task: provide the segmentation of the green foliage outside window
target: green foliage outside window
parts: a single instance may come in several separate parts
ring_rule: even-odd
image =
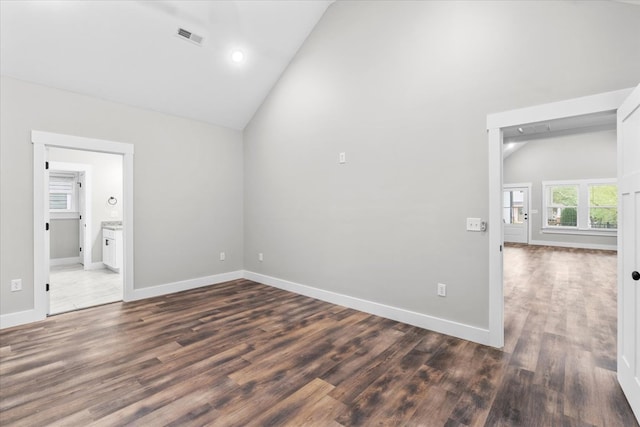
[[[561,212],[560,221],[560,225],[563,226],[576,226],[577,224],[577,210],[574,208],[564,208]]]
[[[617,228],[617,185],[593,185],[589,187],[589,206],[590,226],[593,228]]]
[[[577,206],[578,202],[578,191],[577,187],[573,186],[558,186],[552,188],[552,202],[554,205],[569,206]]]

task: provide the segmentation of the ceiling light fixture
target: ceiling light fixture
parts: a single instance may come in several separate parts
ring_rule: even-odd
[[[237,49],[233,51],[232,50],[231,57],[232,62],[236,63],[238,64],[243,62],[245,58],[243,51]]]
[[[520,128],[517,128],[517,131],[522,134],[524,133],[524,129],[522,127],[518,127]]]

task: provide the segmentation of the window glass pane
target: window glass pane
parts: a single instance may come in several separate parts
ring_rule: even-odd
[[[617,229],[617,208],[613,207],[597,207],[593,208],[590,208],[589,212],[590,222],[590,228],[607,229]]]
[[[70,209],[69,202],[70,202],[70,198],[69,194],[61,193],[49,193],[49,206],[50,210],[65,210]]]
[[[589,202],[590,206],[608,206],[610,207],[617,206],[617,185],[590,185],[589,188]]]
[[[558,186],[552,186],[548,187],[547,200],[548,200],[547,211],[547,226],[570,227],[577,227],[578,209],[578,185],[560,185]]]
[[[589,227],[600,229],[617,229],[617,185],[613,184],[605,184],[603,185],[589,185]]]
[[[576,207],[578,203],[578,186],[554,186],[549,188],[551,194],[550,201],[552,205],[559,206],[567,206]]]
[[[548,225],[550,226],[577,227],[577,209],[573,207],[566,207],[562,208],[548,208]]]
[[[510,198],[511,192],[509,191],[503,191],[503,222],[510,225],[511,221],[510,209],[511,203]]]

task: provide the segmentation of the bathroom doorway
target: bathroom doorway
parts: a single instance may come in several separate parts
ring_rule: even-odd
[[[121,155],[55,147],[48,149],[49,171],[48,197],[50,221],[49,314],[56,314],[123,300],[121,230],[117,265],[114,261],[116,255],[109,257],[116,244],[109,248],[103,244],[105,233],[116,233],[114,229],[122,230],[123,159]],[[105,225],[110,231],[104,232]]]

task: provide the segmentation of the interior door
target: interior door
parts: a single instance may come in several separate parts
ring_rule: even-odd
[[[617,118],[618,157],[619,213],[618,244],[618,380],[628,400],[637,419],[640,420],[640,219],[640,84],[618,109]]]
[[[86,227],[87,220],[86,203],[86,172],[79,172],[78,183],[78,206],[80,218],[79,219],[79,237],[80,261],[83,265],[85,270],[89,269],[91,260],[87,258],[90,252],[87,250]]]
[[[44,244],[44,264],[43,266],[44,278],[46,285],[45,312],[47,316],[50,311],[49,295],[50,281],[50,225],[51,221],[50,216],[50,196],[49,183],[50,179],[49,160],[49,150],[47,147],[44,151],[45,165],[43,184],[44,188],[44,219],[45,223]]]
[[[529,233],[528,222],[529,209],[528,205],[529,195],[528,187],[515,187],[505,186],[503,190],[503,216],[504,238],[504,242],[523,243],[528,243],[528,237]]]

